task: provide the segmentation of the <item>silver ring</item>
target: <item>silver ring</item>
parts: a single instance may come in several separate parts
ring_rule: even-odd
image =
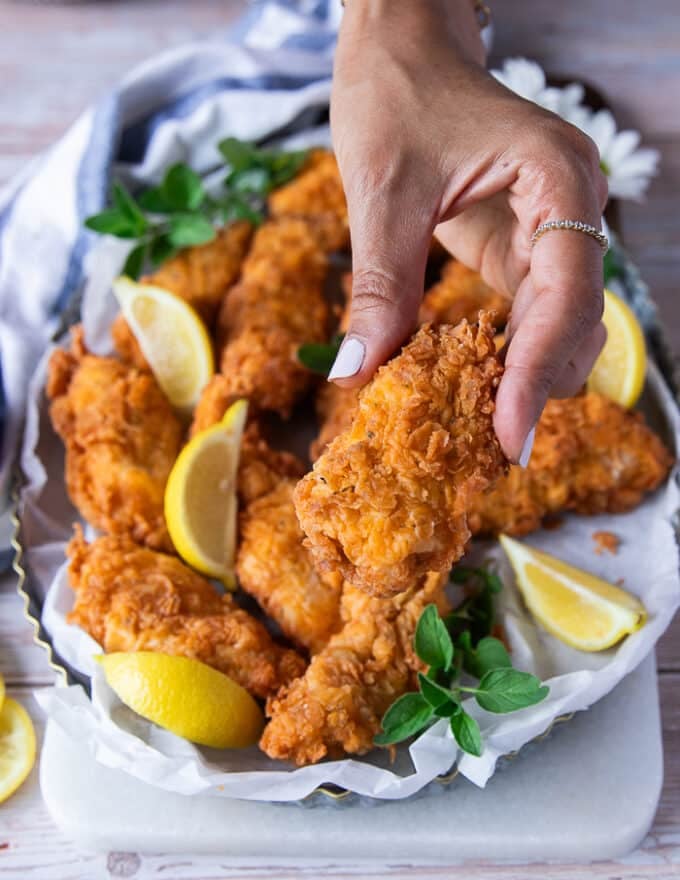
[[[569,230],[583,233],[595,239],[600,245],[603,251],[607,251],[609,247],[609,241],[606,235],[592,225],[576,220],[563,219],[559,220],[548,221],[538,226],[531,238],[531,245],[534,246],[541,237],[548,232],[555,230]]]

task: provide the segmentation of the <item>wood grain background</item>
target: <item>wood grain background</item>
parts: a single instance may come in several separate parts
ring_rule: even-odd
[[[623,213],[624,237],[653,292],[676,352],[680,352],[680,310],[676,302],[680,267],[680,221],[678,214],[680,187],[680,0],[572,0],[549,4],[546,0],[490,0],[497,26],[493,60],[519,54],[535,58],[552,74],[587,80],[606,95],[620,123],[641,129],[646,145],[656,146],[662,153],[661,173],[643,205],[626,204]],[[127,0],[103,2],[46,3],[0,0],[0,185],[58,137],[86,105],[105,94],[130,67],[165,48],[210,36],[219,37],[245,6],[243,0]],[[101,877],[157,878],[161,880],[319,876],[319,870],[241,869],[212,857],[142,856],[132,853],[86,854],[56,831],[40,800],[37,767],[27,784],[0,809],[0,878],[35,878],[39,880],[94,880]],[[661,642],[658,654],[666,763],[665,784],[654,827],[641,848],[625,861],[587,866],[510,866],[471,865],[460,868],[329,869],[324,876],[388,876],[398,878],[466,877],[472,880],[532,878],[667,878],[680,876],[680,620]],[[42,652],[31,643],[31,632],[23,621],[12,578],[0,582],[0,669],[13,693],[32,711],[40,733],[41,722],[30,695],[31,690],[53,680]]]

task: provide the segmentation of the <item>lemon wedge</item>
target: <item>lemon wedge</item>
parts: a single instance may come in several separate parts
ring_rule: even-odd
[[[587,382],[588,389],[610,398],[626,408],[631,408],[638,400],[644,385],[646,366],[646,352],[643,332],[633,312],[625,302],[609,290],[605,290],[603,322],[608,332],[607,340],[592,370]]]
[[[263,727],[263,715],[259,706],[246,690],[226,675],[195,659],[144,651],[132,653],[114,653],[97,657],[108,683],[124,703],[140,715],[177,735],[199,744],[216,748],[242,748],[254,744],[258,739]]]
[[[626,635],[639,629],[645,622],[647,612],[638,599],[620,588],[547,554],[505,536],[500,536],[500,541],[513,567],[519,588],[530,611],[546,630],[565,643],[582,651],[592,652],[606,649],[617,643]]]
[[[32,722],[26,710],[12,698],[6,697],[0,710],[0,802],[5,800],[16,791],[28,776],[35,762],[36,750],[36,738]]]
[[[0,673],[0,709],[2,706],[4,701],[6,690],[4,679]]]
[[[248,405],[246,400],[239,400],[228,409],[221,422],[195,435],[183,449],[177,459],[167,481],[164,499],[165,515],[170,536],[179,554],[189,565],[206,575],[220,579],[229,589],[235,586],[234,569],[236,542],[237,508],[236,483],[241,441],[247,415]]]
[[[172,404],[181,411],[189,412],[196,404],[201,392],[214,372],[214,360],[211,340],[203,322],[195,310],[182,299],[162,288],[133,281],[126,277],[119,277],[113,284],[114,293],[121,307],[122,313],[133,332],[142,351],[162,389]]]

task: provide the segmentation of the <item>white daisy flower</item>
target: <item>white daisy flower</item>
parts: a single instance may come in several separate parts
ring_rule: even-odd
[[[646,148],[638,149],[640,141],[640,133],[631,130],[617,131],[615,120],[609,110],[601,110],[591,114],[582,127],[583,131],[590,136],[597,146],[600,154],[601,166],[608,180],[610,196],[640,200],[647,188],[651,179],[658,171],[659,153],[656,149]]]
[[[504,62],[502,70],[491,70],[492,75],[505,86],[524,98],[550,110],[588,134],[596,144],[600,153],[602,169],[607,176],[610,196],[640,200],[658,168],[659,152],[653,149],[638,149],[641,135],[634,131],[617,131],[615,120],[608,110],[593,111],[583,104],[584,88],[580,83],[573,83],[561,88],[547,86],[544,70],[536,63],[524,58],[511,58]]]

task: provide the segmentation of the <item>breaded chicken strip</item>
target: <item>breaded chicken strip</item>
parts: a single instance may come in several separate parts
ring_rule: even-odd
[[[321,424],[318,435],[312,443],[309,451],[311,460],[315,461],[335,437],[349,429],[356,414],[360,389],[354,388],[343,388],[331,382],[326,382],[318,391],[315,402],[317,414]]]
[[[341,757],[345,754],[363,754],[373,748],[373,739],[380,729],[382,716],[393,701],[407,691],[415,688],[415,673],[422,668],[412,646],[417,621],[426,604],[435,603],[442,614],[450,609],[444,590],[446,578],[439,574],[428,574],[421,585],[390,599],[378,599],[346,584],[342,599],[343,627],[312,660],[304,675],[290,684],[267,702],[267,714],[272,718],[261,737],[260,746],[271,758],[287,760],[302,765],[316,762],[325,757]]]
[[[306,471],[305,465],[294,455],[288,452],[274,449],[268,444],[263,434],[256,415],[249,411],[249,419],[242,438],[239,463],[237,488],[241,505],[246,505],[275,488],[283,478],[300,478]],[[191,436],[214,425],[221,420],[231,405],[239,399],[238,395],[231,393],[229,379],[218,373],[210,381],[203,391],[195,410],[190,432]]]
[[[163,510],[165,484],[183,442],[183,428],[152,375],[127,366],[114,359],[90,355],[84,347],[82,329],[78,327],[73,334],[72,353],[57,349],[50,359],[46,394],[52,400],[50,415],[55,431],[61,436],[66,448],[66,483],[69,496],[84,518],[101,531],[129,536],[140,544],[170,552],[174,550],[166,528]]]
[[[272,193],[269,198],[268,203],[270,214],[274,217],[302,217],[315,225],[319,232],[324,250],[328,252],[347,249],[349,245],[349,226],[347,206],[336,158],[329,150],[315,149],[310,152],[306,163],[299,174],[290,182]]]
[[[470,534],[465,519],[469,501],[505,471],[505,461],[492,426],[495,391],[503,371],[493,343],[493,324],[484,312],[477,327],[464,322],[457,326],[422,327],[398,355],[381,368],[360,394],[357,414],[350,429],[335,439],[295,489],[295,507],[319,571],[340,571],[346,580],[378,596],[389,596],[405,590],[428,571],[445,569],[462,556]]]
[[[230,290],[223,304],[219,320],[218,339],[222,346],[220,370],[225,379],[223,392],[247,398],[256,408],[275,411],[287,418],[295,401],[309,386],[311,375],[297,360],[297,350],[302,343],[325,340],[327,331],[328,308],[323,296],[323,288],[327,267],[327,260],[312,228],[302,219],[284,218],[263,224],[255,234],[251,251],[244,264],[240,282]]]
[[[105,652],[147,650],[197,659],[228,675],[256,696],[264,699],[304,672],[304,662],[299,655],[274,643],[263,625],[237,606],[230,595],[220,596],[208,581],[190,569],[176,558],[142,548],[126,537],[101,537],[88,545],[77,526],[76,533],[66,549],[70,562],[67,575],[77,597],[68,621],[79,625],[101,644]]]
[[[505,295],[495,291],[484,282],[479,274],[455,260],[449,260],[443,267],[441,280],[427,291],[420,308],[419,319],[420,323],[447,324],[458,324],[463,318],[471,322],[477,322],[481,310],[494,311],[493,321],[496,328],[501,328],[507,323],[512,303],[511,299]]]
[[[527,468],[513,467],[488,493],[479,495],[472,503],[468,522],[473,533],[522,535],[539,528],[544,517],[566,511],[589,515],[607,512],[614,513],[627,511],[640,504],[645,494],[657,488],[667,476],[674,460],[661,441],[645,424],[640,414],[631,412],[599,394],[590,392],[570,399],[549,400],[538,423],[531,457]]]
[[[142,278],[141,282],[163,288],[182,298],[198,312],[210,329],[213,325],[223,299],[229,287],[236,282],[251,239],[252,226],[244,220],[217,230],[216,239],[206,244],[187,248],[162,264],[157,271]],[[121,314],[114,320],[111,330],[115,349],[122,359],[142,369],[148,369],[148,364],[129,326]]]
[[[298,524],[292,498],[295,481],[283,480],[270,492],[246,507],[240,518],[240,541],[236,563],[236,570],[240,586],[257,600],[268,615],[279,625],[285,636],[315,654],[324,647],[330,637],[340,627],[340,601],[342,578],[337,573],[320,576],[315,570],[309,553],[303,546],[303,534]]]

